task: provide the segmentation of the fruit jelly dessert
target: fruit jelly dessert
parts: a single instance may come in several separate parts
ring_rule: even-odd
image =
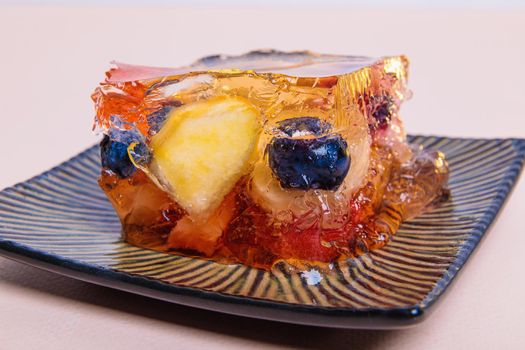
[[[374,59],[354,56],[321,55],[307,52],[256,51],[240,56],[209,56],[183,68],[156,68],[119,64],[107,73],[107,78],[92,95],[96,108],[95,126],[105,134],[101,146],[102,171],[99,182],[121,219],[125,241],[135,245],[157,250],[200,256],[226,262],[241,262],[252,266],[266,268],[281,260],[327,262],[353,257],[386,244],[404,219],[416,216],[443,200],[447,193],[448,169],[444,154],[408,144],[399,112],[400,103],[411,95],[406,86],[408,61],[404,56]]]

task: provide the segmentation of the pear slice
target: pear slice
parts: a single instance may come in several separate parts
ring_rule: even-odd
[[[256,143],[261,129],[259,111],[245,99],[231,97],[216,97],[211,99],[190,104],[172,111],[162,129],[150,140],[153,153],[153,160],[150,166],[151,171],[162,185],[166,188],[179,205],[186,210],[193,221],[205,221],[217,208],[239,179],[249,171]]]

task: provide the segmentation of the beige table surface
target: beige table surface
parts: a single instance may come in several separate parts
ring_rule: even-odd
[[[158,65],[185,64],[200,56],[219,52],[240,53],[254,48],[309,49],[325,52],[375,55],[405,53],[412,59],[411,81],[414,97],[402,109],[408,128],[412,133],[489,137],[525,137],[525,12],[421,12],[409,11],[383,12],[342,9],[256,9],[128,8],[36,7],[16,8],[0,7],[0,187],[8,186],[43,171],[82,150],[98,139],[89,133],[93,111],[89,96],[112,59],[135,63]],[[231,316],[178,306],[62,277],[0,258],[0,349],[224,349],[267,348],[464,349],[525,349],[525,286],[523,269],[525,242],[524,216],[525,210],[525,185],[523,179],[515,190],[506,208],[444,301],[428,321],[413,329],[393,331],[360,331],[327,329],[290,325]]]

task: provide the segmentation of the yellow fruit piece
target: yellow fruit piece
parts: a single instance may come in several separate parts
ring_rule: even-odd
[[[168,190],[178,204],[186,210],[192,220],[199,221],[206,220],[220,204],[223,199],[232,189],[236,183],[249,169],[253,152],[261,129],[259,111],[243,98],[216,97],[205,101],[198,102],[176,109],[169,115],[166,123],[157,135],[152,138],[153,161],[150,170]]]

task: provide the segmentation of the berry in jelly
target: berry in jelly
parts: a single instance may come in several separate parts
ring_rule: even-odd
[[[392,116],[393,111],[394,103],[393,99],[388,95],[384,95],[383,97],[379,99],[377,104],[372,112],[372,115],[375,121],[375,126],[380,129],[385,128],[390,123]]]
[[[100,144],[102,166],[109,169],[119,175],[120,177],[125,178],[131,175],[135,172],[136,168],[131,161],[128,155],[128,145],[124,143],[116,141],[111,140],[106,134]]]
[[[278,129],[287,135],[283,137],[276,136],[270,142],[267,149],[270,167],[279,180],[282,187],[306,190],[314,189],[335,190],[341,185],[350,168],[351,160],[348,153],[346,141],[338,134],[333,134],[312,138],[312,135],[319,135],[331,129],[329,124],[316,118],[306,117],[280,122]],[[293,138],[296,134],[300,138]],[[310,137],[303,138],[306,135]]]

